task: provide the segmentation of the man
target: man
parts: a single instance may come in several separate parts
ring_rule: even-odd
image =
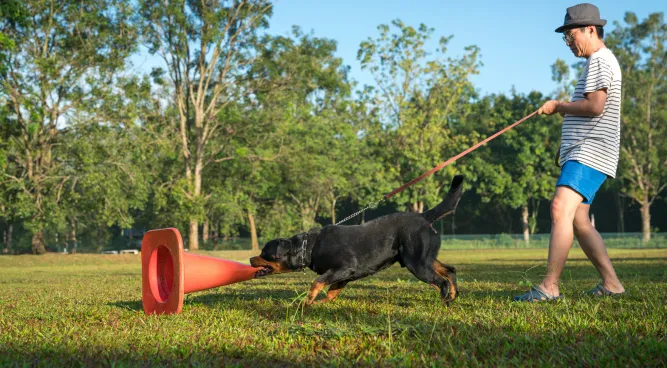
[[[582,249],[601,275],[602,280],[589,294],[600,296],[610,296],[623,294],[625,290],[617,276],[609,258],[602,238],[589,220],[589,209],[597,191],[607,177],[615,177],[619,155],[620,141],[621,70],[615,57],[603,42],[603,30],[606,20],[600,19],[598,8],[591,4],[580,4],[567,9],[564,24],[556,29],[575,56],[587,59],[584,70],[579,79],[571,102],[547,101],[537,112],[548,115],[558,113],[564,116],[561,143],[558,156],[562,168],[551,205],[552,228],[549,249],[547,273],[541,283],[526,293],[513,298],[518,301],[548,301],[562,298],[558,283],[575,235]]]

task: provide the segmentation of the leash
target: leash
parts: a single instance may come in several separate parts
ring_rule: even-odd
[[[382,202],[392,197],[436,172],[460,158],[464,156],[518,125],[531,117],[537,113],[537,110],[517,121],[492,135],[457,155],[441,163],[432,169],[389,193],[384,195],[381,199],[375,202],[372,202],[367,206],[335,224],[337,225],[357,216],[367,210],[376,207]]]

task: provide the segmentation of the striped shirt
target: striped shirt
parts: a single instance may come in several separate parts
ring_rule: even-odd
[[[585,99],[585,94],[606,88],[607,96],[603,112],[600,116],[577,116],[565,113],[563,124],[559,158],[561,165],[570,160],[574,160],[593,168],[611,177],[615,177],[619,158],[620,142],[621,79],[621,70],[617,60],[611,51],[607,48],[602,48],[588,58],[578,82],[572,98],[572,102]]]

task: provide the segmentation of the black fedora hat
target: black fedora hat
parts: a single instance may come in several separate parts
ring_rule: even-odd
[[[599,9],[595,5],[587,3],[583,3],[567,8],[565,17],[564,24],[556,29],[555,32],[561,33],[568,29],[592,25],[597,26],[603,26],[608,22],[600,17]]]

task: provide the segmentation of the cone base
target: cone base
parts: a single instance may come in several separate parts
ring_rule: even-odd
[[[173,228],[153,230],[146,233],[142,241],[142,300],[144,312],[148,314],[173,314],[181,312],[184,295],[184,283],[183,244],[181,236],[177,229]]]

